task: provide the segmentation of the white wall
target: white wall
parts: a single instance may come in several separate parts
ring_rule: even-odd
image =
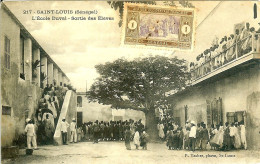
[[[114,120],[114,117],[117,116],[122,116],[123,121],[126,120],[132,119],[136,121],[137,121],[140,119],[142,119],[142,121],[145,125],[145,115],[143,112],[129,109],[112,109],[110,105],[104,105],[92,102],[88,102],[88,100],[85,95],[79,95],[77,96],[82,96],[82,107],[78,107],[78,112],[83,112],[83,122],[94,121],[98,120],[101,121],[107,121]]]

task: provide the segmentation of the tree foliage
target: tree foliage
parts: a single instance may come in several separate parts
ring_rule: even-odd
[[[138,58],[131,61],[124,59],[118,59],[113,62],[109,62],[105,64],[96,65],[96,69],[100,76],[91,87],[88,93],[88,97],[90,101],[96,101],[100,103],[107,104],[111,104],[115,108],[121,108],[125,109],[127,108],[146,111],[157,108],[166,103],[166,93],[173,90],[176,91],[183,89],[186,85],[190,77],[190,75],[187,70],[186,61],[175,58],[171,58],[160,56],[156,56],[154,57]]]

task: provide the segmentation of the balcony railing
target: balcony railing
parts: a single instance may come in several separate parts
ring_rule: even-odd
[[[212,52],[206,57],[205,58],[203,63],[199,65],[191,66],[190,71],[191,69],[192,82],[196,81],[206,76],[212,72],[219,69],[224,67],[234,61],[239,60],[245,56],[249,54],[256,53],[260,53],[260,33],[253,33],[248,36],[243,38],[244,39],[238,39],[234,38],[234,42],[231,46],[227,47],[224,47],[221,52],[215,55],[213,54],[217,52]]]

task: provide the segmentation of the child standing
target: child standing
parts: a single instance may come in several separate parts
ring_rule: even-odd
[[[148,150],[147,149],[148,135],[144,130],[141,136],[141,144],[144,150]]]
[[[79,127],[77,129],[77,138],[78,142],[81,142],[82,136],[82,129],[83,128]]]
[[[134,133],[134,137],[133,141],[134,139],[134,144],[135,144],[137,151],[140,144],[140,138],[139,133],[136,129],[135,135]]]
[[[201,125],[203,129],[201,131],[201,144],[202,150],[206,150],[207,144],[209,140],[209,136],[208,131],[206,128],[206,126],[207,125],[203,124]]]
[[[178,147],[178,148],[180,151],[183,147],[183,143],[184,133],[182,127],[179,127],[178,130],[179,139],[178,144],[179,142]]]

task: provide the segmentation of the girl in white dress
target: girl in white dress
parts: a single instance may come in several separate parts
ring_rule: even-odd
[[[136,147],[137,150],[140,145],[140,136],[138,131],[136,131],[134,135],[134,140],[133,138],[134,142],[134,143]]]

